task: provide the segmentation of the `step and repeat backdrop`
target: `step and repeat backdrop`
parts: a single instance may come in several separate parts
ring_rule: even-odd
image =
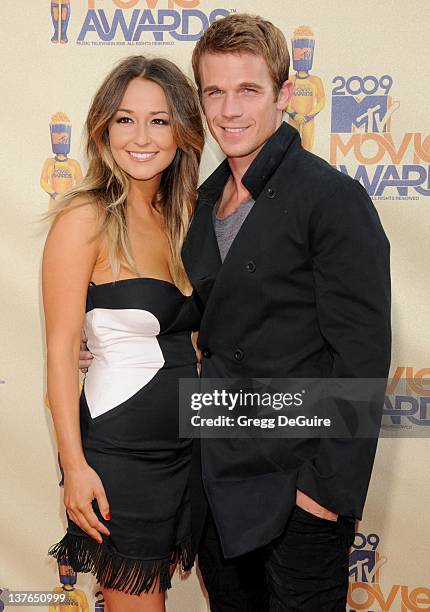
[[[303,0],[299,3],[286,0],[73,0],[1,0],[2,95],[1,128],[2,215],[1,266],[2,289],[0,398],[1,420],[0,589],[57,591],[67,582],[76,602],[75,611],[107,610],[95,579],[89,574],[74,574],[47,555],[47,548],[63,536],[66,524],[62,496],[62,474],[58,464],[55,434],[45,396],[45,356],[40,284],[41,253],[48,227],[39,217],[56,203],[51,194],[61,194],[80,181],[85,171],[82,128],[91,97],[102,79],[118,60],[133,53],[160,56],[173,60],[191,76],[190,57],[194,44],[211,22],[233,12],[258,13],[277,24],[287,36],[295,63],[290,72],[294,81],[297,69],[304,71],[284,116],[301,132],[303,145],[364,185],[375,203],[392,246],[393,328],[392,378],[385,401],[383,429],[365,511],[350,557],[350,587],[347,610],[404,612],[430,609],[430,319],[429,261],[430,225],[430,73],[429,0],[354,0]],[[196,571],[176,578],[167,602],[167,611],[206,612],[209,608]],[[223,158],[213,141],[208,140],[201,171],[203,180]],[[303,99],[315,119],[299,125],[291,118],[303,109]],[[49,610],[66,610],[54,604]]]

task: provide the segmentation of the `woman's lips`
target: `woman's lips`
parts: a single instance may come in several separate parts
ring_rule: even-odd
[[[143,152],[131,151],[127,151],[129,155],[134,161],[143,162],[152,160],[159,153],[157,152]]]

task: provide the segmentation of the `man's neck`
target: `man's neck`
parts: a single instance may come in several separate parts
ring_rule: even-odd
[[[241,203],[253,197],[243,184],[242,179],[245,174],[260,151],[261,147],[249,155],[244,157],[235,157],[227,158],[231,171],[231,175],[225,186],[224,190],[218,211],[220,217],[226,216],[236,210]]]
[[[242,179],[245,174],[264,146],[267,141],[265,141],[260,147],[248,155],[241,157],[227,157],[231,172],[231,175],[225,187],[219,210],[225,207],[226,202],[230,213],[236,209],[242,201],[249,200],[252,196],[242,183]],[[282,113],[276,126],[276,131],[278,130],[282,122]],[[223,212],[227,213],[227,209]]]
[[[220,218],[224,218],[234,212],[242,202],[249,200],[252,196],[251,195],[244,186],[241,181],[243,174],[239,176],[232,173],[229,178],[224,188],[217,211],[217,216]]]
[[[243,158],[228,158],[228,162],[231,170],[231,176],[226,186],[229,189],[231,196],[238,204],[242,201],[249,198],[250,194],[242,183],[242,179],[256,155],[250,161],[248,156],[245,162]]]

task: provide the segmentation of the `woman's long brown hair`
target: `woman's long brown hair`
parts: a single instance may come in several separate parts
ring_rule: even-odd
[[[162,58],[148,59],[140,54],[122,60],[105,79],[93,98],[85,124],[86,150],[88,161],[88,170],[83,181],[62,197],[57,207],[47,216],[56,215],[67,207],[76,205],[75,198],[79,199],[80,205],[91,201],[103,215],[102,227],[94,239],[106,234],[109,253],[109,259],[115,279],[118,275],[121,264],[138,274],[130,245],[126,209],[129,186],[129,178],[116,163],[112,155],[109,144],[108,125],[119,107],[129,82],[135,78],[145,78],[158,84],[163,90],[167,100],[173,136],[178,148],[175,158],[162,175],[159,189],[154,198],[153,204],[163,215],[165,229],[171,252],[171,271],[174,282],[181,288],[186,287],[187,279],[181,258],[181,248],[196,204],[199,165],[204,142],[204,132],[197,93],[192,83],[174,63]]]

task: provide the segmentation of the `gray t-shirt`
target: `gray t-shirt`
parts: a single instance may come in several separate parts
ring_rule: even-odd
[[[230,247],[245,219],[255,203],[255,202],[252,198],[240,203],[237,209],[232,213],[223,219],[219,219],[216,215],[220,202],[217,202],[213,211],[213,220],[215,232],[222,261],[224,261]]]

